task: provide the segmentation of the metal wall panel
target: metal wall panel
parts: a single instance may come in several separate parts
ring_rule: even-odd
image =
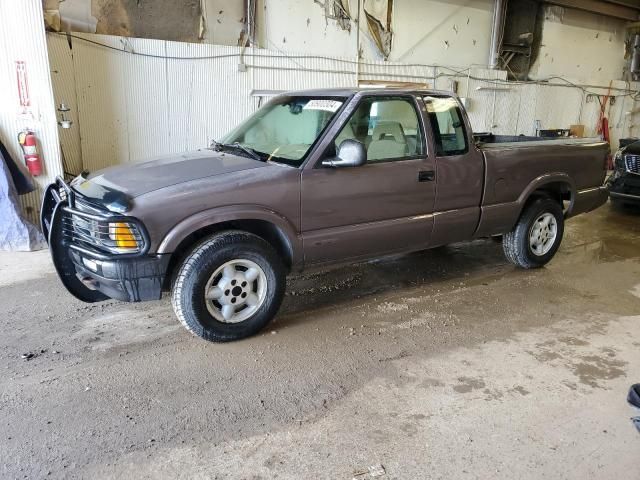
[[[249,53],[256,53],[254,57],[248,56],[244,60],[253,73],[253,88],[269,90],[299,90],[315,88],[332,88],[357,86],[355,59],[341,58],[321,58],[315,57],[307,58],[297,55],[288,55],[279,51],[256,49]]]
[[[358,74],[359,80],[365,82],[368,80],[385,81],[395,81],[421,83],[425,83],[434,88],[437,72],[436,68],[399,63],[395,62],[373,61],[362,61],[358,67]]]
[[[183,60],[174,58],[167,60],[167,87],[169,107],[171,144],[171,151],[174,152],[207,147],[212,139],[218,139],[254,110],[256,101],[250,96],[251,86],[251,73],[238,71],[238,56],[240,49],[236,47],[191,44],[175,42],[166,42],[167,56],[180,58],[197,57],[198,59]]]
[[[73,52],[66,37],[53,34],[47,34],[47,41],[50,65],[51,78],[56,107],[63,102],[71,109],[64,116],[73,122],[70,129],[59,129],[60,146],[63,164],[67,173],[77,175],[83,170],[80,142],[80,128],[78,118],[78,110],[76,98],[76,87],[75,74],[73,66]]]
[[[143,39],[124,39],[127,44],[127,50],[142,51],[150,56],[136,56],[124,53],[115,53],[124,58],[123,82],[125,95],[126,115],[126,121],[123,125],[127,131],[129,150],[128,154],[129,162],[165,154],[169,151],[169,117],[167,81],[167,60],[161,57],[166,56],[165,41],[156,42]]]
[[[78,105],[78,113],[83,163],[84,168],[93,171],[111,165],[130,161],[127,105],[127,90],[133,79],[126,78],[125,73],[128,54],[119,52],[77,40],[73,40],[73,57]],[[96,40],[115,48],[119,47],[123,38],[104,36],[93,36]],[[146,137],[148,131],[141,134]]]
[[[0,19],[3,19],[0,37],[0,136],[15,160],[19,161],[23,158],[17,139],[18,132],[25,128],[30,128],[36,133],[44,166],[43,174],[35,179],[37,191],[20,197],[22,206],[29,219],[37,224],[41,198],[43,188],[62,172],[60,156],[57,121],[49,72],[49,63],[43,21],[42,5],[40,0],[2,0],[0,4]],[[24,61],[26,65],[28,87],[31,104],[31,114],[22,115],[20,110],[16,76],[16,61]]]

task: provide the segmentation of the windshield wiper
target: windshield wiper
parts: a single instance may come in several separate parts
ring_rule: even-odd
[[[215,151],[223,151],[226,149],[234,149],[243,151],[256,160],[260,161],[264,161],[263,159],[256,151],[237,142],[229,144],[222,143],[212,139],[211,146]]]

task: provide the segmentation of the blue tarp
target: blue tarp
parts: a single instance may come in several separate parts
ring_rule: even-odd
[[[43,235],[35,226],[22,217],[18,200],[18,194],[30,193],[34,188],[31,179],[22,172],[10,156],[4,145],[0,141],[0,250],[11,251],[29,251],[47,248]]]

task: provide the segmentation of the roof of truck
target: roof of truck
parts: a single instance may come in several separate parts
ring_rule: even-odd
[[[334,96],[343,96],[347,97],[359,93],[364,92],[368,94],[382,94],[397,93],[406,94],[443,95],[454,96],[453,92],[429,89],[412,88],[404,87],[387,87],[365,88],[367,87],[357,88],[337,88],[315,89],[293,91],[281,92],[284,94],[307,96],[315,96],[320,97],[325,96],[329,97]]]

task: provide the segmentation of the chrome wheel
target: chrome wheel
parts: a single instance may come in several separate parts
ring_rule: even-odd
[[[248,319],[261,307],[265,300],[267,289],[267,277],[259,265],[249,260],[237,259],[225,263],[216,270],[209,279],[205,287],[205,301],[208,311],[216,320],[226,323],[238,323]]]
[[[549,252],[555,243],[558,231],[558,226],[557,221],[554,215],[547,212],[539,216],[532,225],[529,234],[529,245],[533,253],[538,256],[542,256]]]

